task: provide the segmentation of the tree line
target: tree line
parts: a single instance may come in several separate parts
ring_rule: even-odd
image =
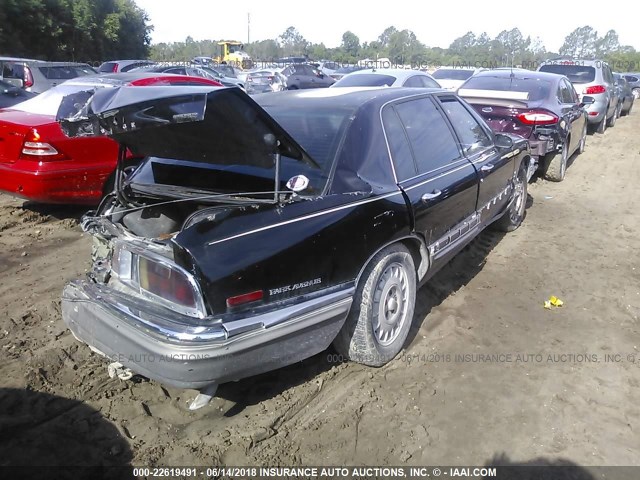
[[[493,39],[485,32],[478,34],[470,31],[455,39],[448,48],[430,47],[423,44],[411,30],[400,30],[393,26],[388,27],[374,41],[364,42],[352,31],[343,33],[341,45],[331,49],[323,43],[310,43],[295,27],[290,26],[278,38],[245,43],[245,49],[255,61],[268,61],[294,55],[306,56],[315,60],[325,59],[345,63],[354,63],[359,60],[386,58],[393,64],[414,65],[436,65],[521,66],[533,68],[546,59],[562,56],[605,59],[617,71],[640,69],[640,53],[630,46],[621,45],[614,29],[601,36],[590,26],[579,27],[568,34],[558,52],[548,51],[539,37],[524,36],[518,28],[502,31]],[[208,56],[215,57],[219,54],[217,40],[196,41],[189,36],[185,42],[159,43],[151,47],[151,59],[159,61],[185,61],[197,56]]]
[[[147,13],[138,7],[134,0],[0,0],[0,55],[12,56],[50,60],[93,62],[119,58],[148,58],[149,52],[151,27]]]

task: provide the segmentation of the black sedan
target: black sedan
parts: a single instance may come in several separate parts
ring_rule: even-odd
[[[36,96],[36,94],[32,93],[8,83],[0,80],[0,108],[7,108]]]
[[[503,69],[480,72],[467,80],[458,90],[458,94],[467,100],[486,121],[494,131],[519,135],[529,141],[532,153],[545,177],[553,181],[562,181],[565,176],[568,159],[575,152],[582,153],[585,149],[587,130],[587,115],[583,106],[594,102],[593,97],[585,96],[581,102],[569,79],[561,75],[517,69]],[[534,172],[533,168],[529,173],[529,178]]]
[[[87,278],[66,285],[62,303],[63,319],[76,337],[112,360],[111,370],[129,377],[131,371],[177,387],[201,389],[192,409],[206,403],[219,383],[232,381],[294,363],[326,349],[332,343],[344,358],[379,367],[393,359],[403,347],[413,319],[416,290],[489,224],[506,232],[517,228],[524,218],[527,193],[526,175],[531,157],[526,140],[493,132],[473,109],[453,93],[432,89],[317,90],[313,92],[280,92],[250,97],[239,89],[186,87],[180,91],[159,88],[143,92],[123,87],[97,92],[80,113],[61,123],[70,136],[106,132],[121,144],[121,165],[128,152],[147,157],[131,175],[118,174],[115,189],[98,210],[85,215],[82,225],[95,239],[93,266]]]

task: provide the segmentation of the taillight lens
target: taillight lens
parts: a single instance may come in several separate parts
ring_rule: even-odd
[[[33,86],[34,84],[33,76],[31,71],[29,67],[25,66],[24,69],[24,80],[23,78],[24,84],[24,88],[29,88]]]
[[[557,123],[559,119],[556,115],[550,112],[546,111],[532,111],[526,112],[517,115],[518,120],[524,124],[529,125],[548,125]]]
[[[588,95],[605,93],[606,91],[606,87],[602,85],[594,85],[596,86],[591,86],[584,89],[584,94]]]
[[[112,272],[120,282],[135,290],[148,299],[182,314],[203,319],[206,314],[202,296],[192,276],[182,268],[174,264],[168,259],[157,259],[128,249],[118,243],[114,251],[112,259]]]
[[[147,292],[169,301],[183,306],[187,308],[197,309],[197,304],[194,290],[187,277],[180,272],[164,264],[159,263],[140,255],[138,264],[139,270],[139,280],[140,288]]]
[[[59,160],[66,157],[58,151],[55,147],[48,143],[43,141],[41,136],[36,129],[31,129],[25,137],[22,149],[21,155],[44,161]]]
[[[115,62],[112,69],[112,73],[117,73],[118,71],[118,64],[116,63]]]

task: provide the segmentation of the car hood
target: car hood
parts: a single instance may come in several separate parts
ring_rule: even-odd
[[[71,137],[108,135],[137,155],[224,164],[240,164],[266,168],[274,166],[271,154],[277,153],[316,166],[316,162],[302,148],[275,120],[250,97],[239,88],[158,86],[138,87],[123,86],[109,89],[101,89],[88,96],[84,91],[64,98],[57,118],[66,134]],[[60,114],[65,103],[74,105],[73,114]]]

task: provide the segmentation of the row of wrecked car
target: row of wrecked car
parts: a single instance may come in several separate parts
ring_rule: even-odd
[[[528,181],[540,167],[550,179],[564,179],[568,156],[584,151],[589,110],[597,99],[578,92],[567,76],[514,69],[500,69],[474,73],[456,91],[425,85],[406,86],[408,80],[437,82],[425,73],[362,70],[346,76],[334,86],[249,96],[242,88],[224,86],[214,80],[163,73],[110,74],[67,82],[0,114],[0,190],[40,201],[99,205],[82,218],[82,228],[93,236],[92,263],[87,277],[70,282],[63,291],[62,316],[74,336],[110,361],[110,370],[125,379],[136,373],[172,386],[200,391],[190,407],[201,408],[215,394],[216,386],[303,360],[333,345],[342,358],[378,367],[392,360],[404,347],[414,316],[417,289],[487,227],[507,232],[517,229],[525,218]]]

